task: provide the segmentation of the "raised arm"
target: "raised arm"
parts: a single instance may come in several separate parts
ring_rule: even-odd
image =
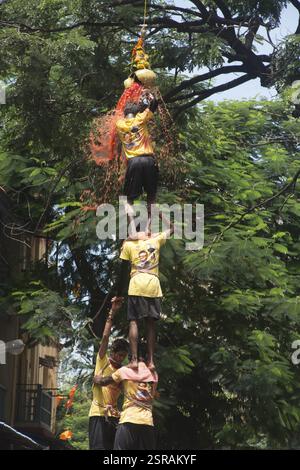
[[[119,297],[118,298],[114,297],[112,300],[112,306],[107,318],[104,329],[103,334],[98,353],[101,360],[104,357],[107,351],[109,340],[110,335],[113,322],[113,319],[116,313],[120,308],[122,304],[123,300],[123,298]]]
[[[161,210],[159,213],[159,216],[160,220],[165,221],[168,225],[169,223],[170,228],[163,232],[166,234],[166,238],[174,233],[174,225],[171,221],[166,218],[162,212]]]
[[[153,113],[155,112],[158,106],[158,101],[154,94],[148,89],[143,92],[140,102],[141,111],[143,111],[148,108]]]

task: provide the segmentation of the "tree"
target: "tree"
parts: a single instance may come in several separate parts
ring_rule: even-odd
[[[167,364],[160,360],[162,385],[176,404],[163,414],[166,422],[177,422],[170,434],[162,436],[165,445],[174,448],[200,448],[224,446],[236,448],[263,447],[288,447],[296,444],[300,418],[298,397],[299,369],[291,363],[292,342],[299,337],[298,280],[299,254],[298,250],[299,172],[298,159],[299,121],[289,117],[289,110],[281,101],[269,102],[227,102],[217,105],[207,104],[193,117],[182,137],[187,149],[185,155],[189,163],[189,188],[185,187],[181,195],[184,201],[205,203],[205,247],[199,252],[185,252],[174,240],[163,252],[164,289],[167,293],[164,307],[169,319],[160,326],[160,345],[186,349],[195,366],[189,375],[181,376],[166,370]]]
[[[162,70],[168,70],[174,78],[172,83],[167,82],[167,86],[164,90],[166,102],[175,104],[176,112],[180,113],[210,96],[248,82],[259,77],[262,86],[269,87],[276,85],[280,87],[286,70],[281,59],[288,53],[289,73],[284,81],[284,85],[290,85],[290,79],[295,80],[299,77],[298,65],[300,21],[295,32],[295,41],[287,36],[280,46],[274,44],[271,37],[272,30],[280,25],[282,12],[287,5],[291,5],[300,13],[300,2],[296,0],[249,0],[245,1],[221,0],[188,0],[184,7],[156,0],[150,6],[147,22],[149,29],[147,37],[148,47],[154,51],[153,65]],[[118,39],[113,44],[119,40],[125,50],[132,37],[137,35],[137,31],[143,22],[144,4],[142,0],[91,0],[82,2],[56,1],[54,6],[52,1],[45,1],[36,8],[34,1],[29,8],[19,8],[20,2],[16,0],[4,5],[1,10],[2,15],[1,23],[6,30],[15,29],[35,37],[47,37],[83,31],[91,39],[97,41],[99,37],[115,34]],[[211,83],[212,78],[238,72],[240,76],[221,85],[216,86]],[[272,48],[272,52],[267,54],[260,53],[257,46],[267,42]],[[93,79],[99,72],[95,68],[89,70],[84,77],[84,81]],[[191,78],[185,78],[182,74],[188,72],[195,74]],[[208,71],[198,74],[202,67],[207,67]],[[108,49],[104,56],[109,57],[111,51]]]
[[[175,200],[185,202],[205,204],[205,244],[203,250],[192,252],[186,251],[182,240],[172,240],[162,249],[161,274],[164,294],[163,311],[165,315],[158,328],[158,369],[160,377],[159,398],[155,404],[155,418],[159,432],[159,448],[166,449],[233,448],[286,448],[299,446],[298,437],[300,418],[299,387],[299,368],[291,362],[293,340],[299,339],[299,249],[299,186],[297,181],[299,174],[297,151],[300,134],[299,122],[290,116],[290,109],[283,101],[267,102],[227,102],[216,105],[209,103],[201,108],[190,120],[181,137],[186,146],[185,157],[188,168],[186,184],[172,195],[162,190],[159,201]],[[116,323],[115,334],[127,334],[127,323],[121,311]]]
[[[299,429],[299,371],[290,361],[292,340],[299,338],[298,285],[299,201],[298,178],[299,122],[291,114],[292,109],[284,99],[271,102],[254,102],[211,104],[190,109],[179,119],[181,154],[180,161],[186,175],[179,186],[171,188],[162,178],[159,202],[205,203],[205,247],[200,252],[186,252],[182,241],[170,241],[162,253],[162,280],[165,293],[164,308],[167,317],[160,323],[158,346],[161,397],[156,406],[161,446],[166,448],[247,447],[283,447],[291,445]],[[100,336],[117,267],[118,242],[99,242],[95,233],[96,218],[93,212],[83,211],[82,196],[86,190],[103,189],[103,176],[86,158],[84,146],[93,117],[105,112],[114,105],[119,95],[133,41],[128,29],[140,20],[141,9],[128,3],[108,4],[106,9],[101,2],[43,1],[21,2],[13,0],[0,6],[3,51],[0,61],[1,78],[7,82],[7,106],[0,106],[1,120],[0,184],[10,200],[18,222],[5,222],[6,233],[25,235],[47,236],[49,245],[47,257],[16,284],[7,279],[0,305],[4,311],[12,302],[27,321],[25,326],[33,340],[46,341],[54,334],[59,334],[65,347],[72,347],[90,359],[94,337],[90,328]],[[180,31],[168,38],[162,28],[149,36],[149,45],[164,53],[154,59],[161,69],[170,68],[170,73],[160,73],[165,96],[173,87],[174,58],[182,45],[182,68],[207,65],[213,56],[223,60],[217,37],[202,34],[196,36],[203,46],[191,49],[199,52],[190,59],[184,46],[188,33]],[[283,2],[259,2],[262,19],[278,18]],[[251,2],[226,2],[236,17],[250,11]],[[127,324],[123,311],[119,314],[115,334],[127,334]],[[293,63],[285,76],[288,83],[293,79]],[[206,56],[207,42],[218,46]],[[185,104],[202,93],[202,87],[199,94],[182,100]],[[176,422],[176,433],[170,430],[170,422]],[[177,86],[184,82],[184,76],[177,76]],[[222,51],[233,53],[222,41]],[[173,40],[173,60],[169,47]],[[267,69],[269,62],[261,60]]]
[[[57,412],[58,416],[58,420],[56,434],[58,436],[66,430],[71,430],[72,436],[70,442],[75,449],[82,450],[89,450],[88,433],[88,416],[90,404],[90,396],[84,391],[78,391],[74,400],[73,406],[66,412],[64,400],[60,404]]]

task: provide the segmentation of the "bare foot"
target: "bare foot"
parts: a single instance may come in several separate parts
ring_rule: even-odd
[[[131,369],[138,370],[138,361],[136,360],[132,360],[134,361],[130,361],[128,365],[126,366]]]
[[[154,372],[156,369],[154,362],[152,362],[152,361],[147,364],[148,369],[152,372]]]

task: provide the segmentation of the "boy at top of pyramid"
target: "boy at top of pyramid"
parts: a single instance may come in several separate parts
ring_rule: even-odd
[[[127,198],[129,205],[132,205],[135,200],[140,197],[144,190],[147,194],[148,214],[150,214],[151,204],[155,204],[157,189],[159,172],[157,163],[155,157],[153,144],[148,129],[148,122],[153,118],[153,114],[156,109],[158,104],[156,99],[149,91],[145,91],[139,102],[128,102],[124,109],[124,117],[118,120],[116,124],[117,131],[127,163],[123,193]]]

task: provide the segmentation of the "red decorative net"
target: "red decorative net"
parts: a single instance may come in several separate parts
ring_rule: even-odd
[[[92,157],[98,166],[119,158],[118,151],[118,142],[116,128],[116,122],[123,117],[124,108],[127,102],[138,102],[144,89],[142,85],[134,82],[129,88],[125,89],[114,110],[96,119],[93,124],[92,130],[90,134],[90,146]]]

